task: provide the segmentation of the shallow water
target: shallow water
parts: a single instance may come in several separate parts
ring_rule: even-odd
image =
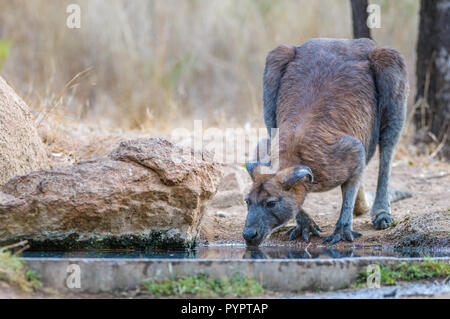
[[[435,248],[431,249],[417,248],[407,248],[401,249],[374,247],[337,248],[321,247],[311,247],[307,249],[289,247],[287,246],[266,246],[256,249],[249,249],[242,245],[218,245],[216,246],[200,246],[194,249],[172,250],[148,250],[144,251],[128,250],[111,250],[59,251],[27,251],[23,253],[23,257],[36,258],[119,258],[148,259],[229,259],[316,259],[320,258],[331,259],[350,257],[391,257],[406,258],[430,256],[431,257],[450,257],[450,248]]]

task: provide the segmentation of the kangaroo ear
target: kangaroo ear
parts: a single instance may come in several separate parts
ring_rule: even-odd
[[[245,167],[247,171],[253,180],[254,176],[253,174],[256,168],[259,164],[258,162],[246,162],[245,165]]]
[[[262,173],[260,167],[265,165],[266,169],[269,167],[270,167],[270,162],[263,161],[257,161],[255,162],[247,162],[245,163],[245,167],[247,171],[253,180],[254,180],[256,175],[260,173]]]
[[[309,176],[311,184],[314,180],[314,176],[310,168],[306,166],[295,166],[293,167],[292,167],[282,171],[281,183],[284,189],[288,190],[295,186],[300,180],[306,176]]]

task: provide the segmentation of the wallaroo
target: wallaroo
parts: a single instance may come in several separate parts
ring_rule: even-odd
[[[308,192],[323,192],[341,186],[343,200],[341,210],[334,232],[323,240],[331,245],[342,240],[352,241],[361,234],[353,230],[353,215],[360,215],[369,211],[373,225],[378,229],[386,229],[393,221],[390,207],[388,187],[393,157],[406,117],[406,102],[409,91],[406,68],[402,54],[391,48],[379,47],[370,39],[313,39],[300,46],[281,45],[268,54],[263,79],[263,110],[265,123],[269,133],[268,144],[277,142],[278,155],[268,153],[267,158],[257,157],[256,161],[245,164],[254,183],[247,197],[248,213],[243,235],[248,246],[257,246],[276,229],[295,217],[298,225],[288,232],[291,241],[301,235],[307,242],[311,234],[319,237],[321,229],[301,207]],[[372,208],[368,208],[362,182],[362,178],[365,168],[375,151],[379,144],[380,159],[377,190]],[[278,128],[277,139],[271,133],[273,128]],[[267,141],[260,141],[261,148]],[[402,196],[402,192],[396,192],[397,196]]]

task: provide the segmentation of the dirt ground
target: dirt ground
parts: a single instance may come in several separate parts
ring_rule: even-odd
[[[429,163],[413,162],[406,160],[399,160],[394,163],[391,179],[391,189],[400,190],[408,190],[414,193],[412,198],[402,200],[391,205],[393,217],[400,224],[413,216],[420,216],[431,224],[437,213],[441,217],[439,224],[441,235],[448,235],[450,246],[450,164],[442,162]],[[241,235],[247,213],[245,205],[242,200],[242,204],[229,207],[218,204],[219,208],[210,207],[202,222],[201,240],[211,243],[219,243],[238,242],[243,243]],[[332,233],[339,214],[341,202],[341,190],[337,188],[325,193],[313,193],[309,194],[304,204],[304,208],[322,229],[324,236]],[[376,230],[372,224],[368,213],[354,218],[354,230],[363,233],[362,237],[356,239],[354,243],[340,242],[337,246],[362,245],[387,245],[394,244],[395,228],[383,230]],[[364,185],[367,192],[375,192],[376,188],[378,169],[378,160],[374,158],[367,168]],[[266,241],[265,245],[280,244],[303,247],[307,244],[300,239],[290,242],[287,235],[281,232],[274,234]],[[245,177],[246,173],[243,168],[232,168],[241,175],[247,189],[241,192],[244,196],[251,183],[250,179]],[[312,237],[311,242],[312,246],[319,246],[323,243],[320,238]],[[286,226],[283,230],[290,229]],[[220,196],[220,192],[215,196]]]
[[[29,293],[9,288],[0,287],[0,300],[3,299],[154,299],[150,295],[137,293],[136,291],[132,291],[119,293],[112,293],[90,294],[85,293],[71,294],[60,293],[55,291],[46,293],[39,292]],[[319,293],[303,292],[305,293],[295,294],[288,292],[271,292],[255,297],[263,299],[267,298],[272,299],[295,298],[305,298],[318,297],[328,292]],[[450,299],[450,294],[445,293],[443,294],[438,294],[426,296],[420,295],[415,295],[400,297],[404,299]],[[349,289],[344,291],[350,291]]]
[[[354,230],[363,233],[362,237],[355,239],[355,243],[343,242],[336,244],[337,248],[360,246],[395,246],[399,239],[418,231],[422,231],[437,234],[447,248],[450,247],[450,163],[434,161],[421,157],[396,154],[391,177],[391,189],[412,191],[413,197],[391,204],[393,216],[397,223],[396,227],[383,230],[374,230],[368,213],[354,218],[353,226]],[[207,209],[201,223],[198,239],[200,243],[217,244],[244,243],[241,235],[247,212],[246,206],[243,199],[252,183],[244,167],[237,165],[224,167],[224,180],[216,196]],[[45,127],[40,127],[40,134],[46,144],[48,152],[54,166],[71,164],[83,159],[106,155],[122,141],[133,138],[152,137],[147,134],[137,132],[123,132],[107,133],[83,127],[73,128],[69,130],[59,131]],[[339,214],[341,202],[341,192],[339,188],[328,192],[309,194],[303,207],[323,230],[322,237],[332,233]],[[127,294],[102,294],[98,295],[82,294],[69,295],[56,293],[26,293],[6,287],[0,287],[0,299],[31,298],[57,298],[125,298],[140,297]],[[290,242],[285,232],[291,226],[287,225],[283,230],[272,235],[263,245],[281,245],[298,248],[304,248],[309,245],[313,247],[323,247],[322,240],[312,236],[310,245],[299,239]],[[376,188],[378,169],[377,154],[366,169],[364,185],[367,192],[374,192]],[[283,298],[284,294],[272,294],[268,298]],[[449,294],[434,296],[430,298],[449,298]]]
[[[394,190],[407,190],[413,193],[413,197],[391,204],[393,217],[400,226],[410,218],[414,219],[413,223],[428,226],[423,232],[433,232],[448,242],[450,248],[450,163],[430,159],[422,155],[417,155],[417,150],[404,138],[397,148],[392,170],[390,187]],[[244,198],[251,185],[251,180],[243,167],[238,164],[224,167],[224,180],[201,222],[198,239],[201,243],[218,244],[235,242],[243,244],[242,231],[247,213]],[[50,158],[54,166],[71,164],[80,160],[106,155],[122,141],[137,138],[148,138],[154,135],[145,132],[123,131],[108,132],[81,125],[69,126],[64,129],[56,129],[52,123],[46,123],[39,128],[39,134],[46,144]],[[328,192],[309,194],[303,207],[323,230],[322,237],[332,233],[339,214],[341,202],[341,190],[337,188]],[[346,247],[354,245],[393,245],[400,237],[410,235],[406,232],[416,231],[421,227],[406,225],[397,229],[405,233],[399,234],[394,227],[383,230],[375,230],[372,224],[368,213],[354,218],[353,229],[364,235],[356,239],[354,243],[340,242],[338,246]],[[364,184],[366,192],[375,192],[378,172],[378,154],[376,153],[366,169]],[[290,242],[284,233],[294,222],[266,240],[265,245],[279,244],[297,246],[302,249],[306,244],[300,239]],[[312,236],[310,245],[321,246],[322,240]]]

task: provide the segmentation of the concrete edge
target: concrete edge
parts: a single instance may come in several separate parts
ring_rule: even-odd
[[[288,291],[293,292],[307,290],[330,290],[340,288],[352,284],[360,272],[369,264],[393,264],[402,262],[422,261],[426,258],[362,257],[361,258],[323,259],[300,259],[296,260],[280,259],[258,260],[226,259],[118,259],[96,258],[20,258],[32,269],[41,274],[44,286],[71,293],[82,292],[92,293],[109,292],[134,289],[140,285],[144,279],[149,278],[161,279],[166,277],[175,278],[202,273],[217,278],[234,275],[238,273],[257,279],[266,289],[277,291]],[[433,259],[450,263],[450,257],[439,257]]]

